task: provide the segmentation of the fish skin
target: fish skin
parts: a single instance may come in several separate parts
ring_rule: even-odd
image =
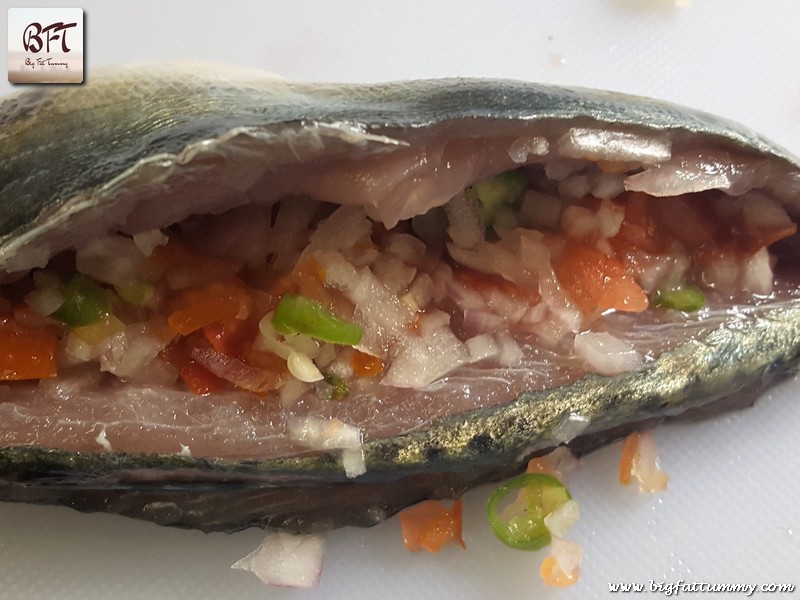
[[[371,525],[424,498],[456,496],[475,484],[513,474],[526,458],[558,445],[557,428],[571,412],[589,419],[589,429],[571,444],[582,451],[640,425],[725,405],[726,398],[753,397],[766,385],[797,370],[800,357],[800,299],[774,306],[761,308],[667,353],[638,371],[613,377],[587,375],[567,387],[525,394],[506,406],[480,410],[440,420],[425,431],[365,443],[366,474],[348,481],[337,456],[322,454],[259,462],[212,460],[175,455],[89,454],[30,447],[0,447],[0,496],[1,500],[65,504],[81,510],[114,512],[163,524],[213,531],[231,531],[255,525],[307,530],[347,525]],[[518,121],[586,119],[659,131],[677,131],[774,159],[787,167],[787,178],[800,182],[798,160],[749,130],[710,115],[664,103],[606,92],[549,87],[512,81],[442,80],[359,86],[293,84],[248,73],[225,78],[166,70],[169,81],[131,75],[90,86],[14,96],[0,106],[0,266],[20,252],[19,241],[54,222],[61,226],[74,211],[108,202],[145,168],[177,165],[187,159],[187,149],[236,134],[263,138],[282,150],[270,156],[277,161],[294,160],[279,133],[333,126],[342,144],[329,147],[334,154],[357,144],[365,154],[402,142],[402,134],[456,120],[470,123],[485,119]],[[53,130],[62,137],[54,141],[46,136]]]

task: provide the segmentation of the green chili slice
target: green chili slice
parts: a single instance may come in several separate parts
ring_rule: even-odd
[[[285,335],[299,333],[326,342],[351,346],[360,343],[363,333],[363,328],[357,325],[338,318],[329,311],[319,302],[308,297],[292,294],[285,294],[279,302],[275,310],[272,321],[275,330]]]
[[[64,292],[64,304],[52,315],[64,322],[71,328],[90,325],[101,321],[111,313],[111,303],[106,291],[84,275],[78,274],[71,279]]]
[[[552,538],[544,523],[545,517],[571,498],[567,488],[559,481],[551,476],[540,474],[525,474],[512,479],[501,486],[490,496],[487,507],[488,520],[496,537],[505,544],[516,549],[537,550],[549,544]],[[513,492],[518,492],[514,501],[510,502]]]
[[[655,300],[655,304],[663,308],[678,310],[684,312],[694,312],[702,308],[706,303],[706,299],[702,290],[691,284],[686,283],[670,288],[663,288],[657,291]]]
[[[527,182],[523,174],[519,171],[508,171],[501,174],[473,185],[465,191],[467,196],[477,198],[480,217],[483,224],[487,226],[491,225],[499,208],[504,205],[512,205],[520,198],[527,186]]]

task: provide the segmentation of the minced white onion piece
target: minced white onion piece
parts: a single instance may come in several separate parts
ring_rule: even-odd
[[[132,239],[114,235],[108,235],[95,238],[76,250],[76,270],[101,282],[112,284],[116,286],[124,286],[139,279],[141,267],[145,258]]]
[[[500,351],[498,359],[501,364],[508,367],[515,367],[519,366],[523,358],[523,352],[521,348],[514,338],[510,336],[507,332],[501,331],[494,336],[499,346]]]
[[[324,377],[320,371],[309,356],[300,352],[293,350],[288,357],[287,362],[288,369],[292,376],[301,381],[307,383],[311,383],[321,381]]]
[[[315,249],[338,250],[345,250],[353,247],[356,243],[369,236],[372,230],[372,225],[361,206],[341,206],[326,219],[319,223],[310,239],[310,246]]]
[[[640,491],[647,493],[666,490],[668,483],[668,476],[660,468],[655,441],[652,431],[639,432],[637,449],[631,465],[631,474],[638,482]]]
[[[147,368],[149,364],[167,345],[169,341],[162,338],[155,337],[149,332],[146,324],[130,325],[125,330],[111,336],[99,344],[100,352],[100,370],[110,372],[118,377],[139,379],[138,375],[147,375]]]
[[[44,288],[36,289],[32,291],[24,297],[25,303],[33,310],[37,313],[44,316],[49,316],[58,310],[64,302],[64,296],[58,288]]]
[[[296,403],[308,387],[308,385],[295,378],[289,378],[286,382],[279,390],[279,395],[281,406],[286,409]]]
[[[558,507],[544,518],[544,523],[547,529],[553,537],[564,538],[569,529],[578,521],[580,514],[579,501],[570,499]]]
[[[554,449],[547,457],[550,464],[559,479],[563,479],[568,475],[580,468],[581,464],[580,460],[574,455],[568,447],[562,445]]]
[[[444,206],[449,224],[447,232],[455,245],[461,248],[468,249],[473,248],[483,239],[484,229],[480,221],[478,205],[476,200],[470,199],[463,194],[459,194]]]
[[[496,356],[500,353],[500,349],[491,334],[484,333],[468,339],[465,343],[470,355],[471,362],[477,362],[488,358],[492,358]]]
[[[600,172],[595,176],[592,189],[592,195],[597,198],[611,200],[620,196],[625,191],[624,184],[624,177],[620,174]]]
[[[317,586],[323,569],[325,544],[324,537],[320,534],[300,535],[278,530],[270,530],[266,535],[259,547],[251,553],[232,565],[232,569],[250,571],[268,585],[297,588],[309,588]]]
[[[169,238],[158,229],[155,229],[150,231],[138,233],[133,235],[133,240],[138,249],[146,256],[151,256],[156,247],[166,245],[169,239]]]
[[[342,460],[346,475],[351,478],[366,473],[362,442],[362,432],[358,427],[347,424],[337,418],[323,419],[316,417],[292,417],[287,420],[287,429],[290,439],[309,448],[317,450],[342,450]]]
[[[576,356],[584,361],[591,371],[604,375],[615,375],[633,370],[642,364],[643,359],[642,355],[626,342],[617,338],[606,332],[586,332],[575,337],[574,350]]]
[[[772,268],[770,262],[770,257],[766,247],[763,247],[745,260],[742,269],[743,280],[742,284],[744,289],[752,293],[767,295],[771,293],[773,288],[773,277]]]
[[[600,234],[606,238],[611,238],[617,235],[624,220],[625,214],[624,209],[617,207],[614,203],[609,200],[602,200],[596,215],[599,222],[600,230]]]
[[[591,190],[591,183],[586,175],[573,175],[560,182],[558,188],[560,195],[565,198],[576,199],[580,199],[587,195]]]
[[[467,346],[457,338],[449,327],[449,314],[439,310],[432,310],[425,314],[419,327],[419,335],[407,335],[400,340],[398,350],[384,379],[382,384],[405,388],[420,388],[424,387],[458,367],[471,361]]]
[[[583,555],[583,550],[582,546],[574,542],[553,536],[551,540],[550,554],[556,562],[560,570],[569,578],[575,578],[579,573],[579,568]]]

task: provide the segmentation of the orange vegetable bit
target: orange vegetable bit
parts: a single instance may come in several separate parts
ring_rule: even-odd
[[[543,582],[547,585],[557,587],[568,587],[576,583],[579,579],[580,574],[579,569],[571,576],[563,572],[553,556],[547,556],[543,561],[541,565],[540,572]]]
[[[31,380],[55,377],[57,373],[56,357],[58,337],[51,331],[29,327],[18,323],[10,319],[3,319],[0,323],[0,380],[8,381],[21,380]]]
[[[526,469],[526,473],[535,473],[553,476],[560,479],[560,477],[553,466],[551,461],[547,455],[533,458],[529,461]]]
[[[385,365],[379,358],[356,350],[351,354],[351,364],[354,374],[358,377],[372,377],[380,375],[384,371]]]
[[[192,393],[200,395],[207,395],[219,390],[223,383],[221,379],[194,361],[189,361],[183,367],[180,372],[180,377]]]
[[[169,325],[175,332],[185,336],[204,327],[234,316],[239,312],[239,306],[237,302],[229,298],[213,297],[187,308],[174,311],[168,318]]]
[[[440,500],[426,500],[403,511],[399,515],[405,547],[411,551],[418,551],[422,549],[432,553],[438,552],[449,543],[458,543],[462,548],[466,548],[462,535],[462,499],[457,499],[449,510]]]
[[[640,432],[633,432],[625,438],[623,443],[619,469],[619,482],[624,485],[629,485],[632,481],[632,476],[634,459],[638,451],[640,438]]]
[[[642,312],[648,308],[649,301],[645,292],[630,276],[626,275],[624,264],[617,259],[608,257],[596,249],[580,244],[572,244],[567,247],[565,254],[555,263],[555,271],[558,279],[564,289],[583,312],[591,317],[596,316],[606,310],[612,309],[628,312]]]

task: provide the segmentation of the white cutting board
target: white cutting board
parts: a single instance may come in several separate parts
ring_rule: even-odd
[[[437,555],[411,554],[403,549],[396,519],[370,530],[340,530],[329,535],[326,565],[320,588],[312,593],[267,589],[252,575],[228,568],[260,543],[260,530],[228,535],[175,530],[106,515],[85,515],[63,508],[0,504],[0,599],[37,598],[147,600],[157,599],[354,598],[594,598],[608,595],[608,583],[623,582],[800,583],[800,407],[797,403],[800,381],[795,379],[765,395],[755,408],[697,424],[660,428],[656,434],[664,469],[671,475],[669,491],[656,497],[642,496],[616,483],[619,443],[584,459],[584,467],[571,478],[571,491],[582,502],[582,518],[569,537],[585,546],[582,579],[567,591],[543,588],[537,571],[544,554],[511,551],[492,538],[483,515],[489,488],[466,494],[464,533],[467,551],[452,546]],[[220,61],[264,68],[294,80],[368,81],[447,76],[505,77],[618,90],[668,99],[738,120],[800,154],[800,50],[796,41],[800,9],[798,1],[700,0],[681,10],[662,0],[617,0],[469,2],[378,1],[183,2],[160,0],[119,3],[85,0],[87,79],[95,67],[123,61],[182,58]],[[0,83],[0,95],[12,92],[10,84]],[[14,1],[15,7],[42,3]]]

